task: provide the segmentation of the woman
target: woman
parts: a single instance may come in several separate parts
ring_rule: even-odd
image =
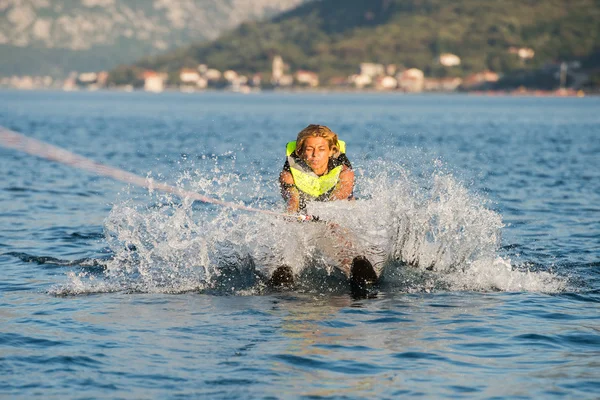
[[[338,140],[337,135],[326,126],[310,124],[299,133],[296,141],[287,144],[286,153],[287,158],[280,176],[281,193],[287,204],[287,210],[291,213],[305,213],[307,201],[349,200],[353,198],[354,174],[351,164],[345,154],[345,143]]]
[[[327,127],[322,125],[309,125],[299,133],[296,141],[287,144],[286,153],[287,158],[280,176],[281,193],[287,204],[287,212],[305,214],[307,202],[312,201],[352,200],[355,176],[351,164],[345,154],[345,143],[339,140],[336,134]],[[377,276],[371,264],[365,257],[359,256],[341,260],[340,268],[350,279],[353,290],[365,291],[367,284],[377,281]],[[293,285],[294,278],[292,269],[288,266],[281,266],[274,271],[269,282],[272,287]],[[343,247],[347,247],[352,251],[353,246],[348,240],[348,236],[337,224],[328,224],[326,230],[328,238],[337,238]],[[302,220],[314,219],[314,217],[302,215]]]

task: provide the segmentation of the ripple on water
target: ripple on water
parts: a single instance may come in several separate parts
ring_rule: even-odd
[[[66,368],[79,367],[86,367],[95,368],[106,364],[96,358],[105,356],[101,354],[97,354],[94,358],[81,355],[70,355],[48,356],[40,356],[36,355],[28,356],[13,356],[8,358],[12,363],[19,364],[21,363],[26,365],[35,366],[50,366],[59,365]]]
[[[515,336],[512,339],[524,345],[545,348],[552,349],[556,349],[561,347],[558,339],[550,335],[545,335],[539,334],[532,333],[528,334],[524,334]]]
[[[363,352],[367,351],[371,351],[375,350],[371,347],[360,345],[351,345],[331,344],[315,344],[314,347],[319,348],[327,349],[329,350],[352,351],[358,351]]]
[[[350,359],[342,360],[325,360],[315,356],[313,357],[301,356],[290,354],[277,354],[272,357],[293,367],[311,371],[316,370],[325,370],[342,374],[359,375],[374,375],[386,370],[379,365],[355,361]]]
[[[42,349],[51,347],[62,346],[70,346],[70,344],[66,342],[57,340],[51,340],[43,338],[27,336],[19,334],[13,333],[0,333],[0,346],[14,347],[23,348],[38,348]]]
[[[436,361],[451,362],[448,358],[432,353],[421,352],[411,351],[406,352],[397,353],[392,356],[395,358],[413,360],[421,360]]]
[[[593,333],[576,332],[574,333],[561,335],[557,335],[557,340],[561,345],[582,351],[585,349],[589,350],[598,351],[600,348],[600,332],[592,328],[586,329],[595,332]]]

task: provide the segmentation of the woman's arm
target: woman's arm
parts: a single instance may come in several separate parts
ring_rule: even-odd
[[[355,176],[353,170],[348,167],[345,164],[339,176],[339,181],[335,188],[330,196],[330,200],[347,200],[352,195],[354,186],[354,182]]]
[[[294,183],[293,177],[290,171],[284,170],[280,173],[280,178],[279,178],[281,189],[282,198],[283,197],[287,204],[287,211],[290,213],[295,213],[299,211],[300,199],[299,192]]]

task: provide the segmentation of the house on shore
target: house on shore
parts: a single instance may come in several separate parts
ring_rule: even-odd
[[[416,68],[410,68],[398,74],[396,78],[398,82],[399,89],[405,92],[416,93],[423,91],[424,81],[424,72]]]
[[[462,79],[458,77],[446,77],[442,78],[428,78],[424,79],[423,88],[424,91],[447,92],[456,91],[462,83]]]
[[[385,68],[383,64],[365,62],[360,64],[360,70],[359,74],[368,76],[372,79],[376,77],[385,75]]]
[[[516,54],[517,56],[523,60],[530,59],[534,58],[535,54],[535,52],[532,48],[524,47],[519,47],[511,46],[507,51],[511,54]]]
[[[397,79],[391,76],[385,76],[377,78],[376,82],[375,83],[375,88],[378,90],[387,91],[392,90],[396,90],[398,87],[398,83]]]
[[[499,76],[497,73],[487,70],[470,75],[463,80],[462,86],[464,89],[471,90],[478,89],[476,90],[484,89],[499,80]]]
[[[142,78],[144,81],[144,90],[150,92],[158,93],[164,91],[164,84],[167,77],[166,74],[157,72],[155,71],[147,70],[142,73]]]
[[[438,60],[440,64],[446,67],[450,67],[457,66],[461,64],[461,59],[457,55],[450,53],[444,53],[440,55]]]
[[[348,81],[350,84],[355,86],[356,88],[361,89],[372,84],[373,80],[372,79],[369,75],[363,74],[355,74],[348,77]]]
[[[295,79],[298,84],[302,86],[315,87],[319,86],[319,76],[315,72],[303,70],[298,70],[295,75]]]

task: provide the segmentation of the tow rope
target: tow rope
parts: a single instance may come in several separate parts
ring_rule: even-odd
[[[267,210],[258,209],[240,204],[219,200],[163,183],[150,178],[145,178],[118,168],[105,165],[40,140],[34,139],[0,126],[0,143],[3,147],[20,151],[35,156],[107,177],[126,183],[153,190],[157,190],[175,195],[182,199],[188,198],[202,202],[245,211],[295,219],[290,215]]]

